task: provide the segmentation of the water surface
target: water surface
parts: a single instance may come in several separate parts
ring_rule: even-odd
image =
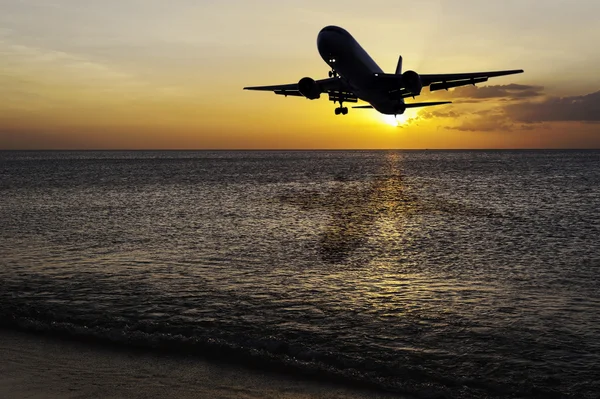
[[[513,396],[595,398],[600,390],[600,309],[599,278],[600,256],[600,151],[213,152],[122,152],[0,152],[0,324],[9,327],[146,347],[280,364],[283,368],[345,379],[418,396],[464,398]]]

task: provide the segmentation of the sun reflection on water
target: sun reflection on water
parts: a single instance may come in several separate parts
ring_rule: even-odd
[[[418,229],[418,219],[426,213],[445,213],[457,215],[475,215],[495,216],[490,211],[437,198],[420,198],[414,194],[413,190],[405,184],[402,169],[402,155],[390,152],[386,157],[386,161],[379,171],[367,181],[355,181],[351,176],[341,173],[337,175],[331,191],[325,193],[318,190],[304,190],[289,196],[279,197],[283,202],[295,205],[305,210],[315,210],[324,211],[328,216],[329,221],[321,232],[318,244],[318,251],[323,261],[329,264],[343,263],[358,250],[367,246],[370,238],[376,235],[380,246],[384,242],[388,242],[388,249],[393,259],[403,247],[399,242],[404,240],[403,225],[410,219],[418,218],[409,224]]]

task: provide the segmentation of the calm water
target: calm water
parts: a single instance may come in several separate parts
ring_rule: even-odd
[[[92,340],[237,359],[366,384],[425,397],[554,397],[597,398],[600,388],[600,151],[464,151],[450,152],[0,152],[0,325]]]

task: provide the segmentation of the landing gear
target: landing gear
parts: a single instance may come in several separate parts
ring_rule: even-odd
[[[339,103],[339,107],[335,108],[335,115],[344,115],[348,114],[348,108],[343,106],[343,101],[347,98],[341,96],[333,99],[330,93],[330,99],[333,101],[334,105],[337,101]]]
[[[335,70],[331,70],[330,72],[329,70],[329,76],[330,78],[337,77],[339,76]]]
[[[341,115],[339,114],[346,115],[348,112],[348,108],[346,107],[342,107],[340,106],[333,111],[335,111],[335,115]]]

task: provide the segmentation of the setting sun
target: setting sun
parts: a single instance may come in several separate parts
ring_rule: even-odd
[[[394,127],[398,127],[403,125],[407,123],[408,119],[408,118],[406,114],[402,114],[400,115],[380,115],[383,121],[387,124]]]

